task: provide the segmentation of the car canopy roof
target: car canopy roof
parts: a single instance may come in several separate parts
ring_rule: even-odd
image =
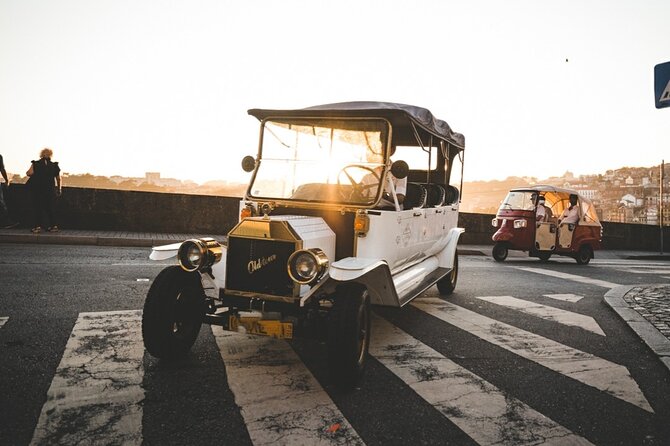
[[[512,188],[510,191],[519,192],[534,192],[532,191],[541,192],[549,192],[565,194],[572,194],[579,195],[579,191],[571,189],[558,187],[549,185],[536,185],[532,186],[529,186]],[[587,198],[580,195],[583,200]]]
[[[287,110],[265,109],[249,109],[248,113],[260,120],[268,118],[314,117],[318,118],[367,117],[388,119],[393,127],[393,139],[395,144],[399,146],[406,145],[410,146],[418,145],[416,138],[415,129],[424,145],[428,144],[431,135],[445,141],[459,150],[464,150],[465,139],[462,134],[452,131],[451,127],[445,121],[438,119],[428,110],[424,108],[410,105],[386,102],[357,101],[319,105],[301,109]]]

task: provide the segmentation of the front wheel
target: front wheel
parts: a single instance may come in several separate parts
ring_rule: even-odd
[[[147,295],[142,316],[142,332],[145,348],[153,356],[163,359],[173,359],[184,356],[190,349],[198,335],[203,319],[205,311],[205,301],[199,274],[186,272],[178,266],[171,266],[161,271],[152,284]]]
[[[331,376],[336,385],[345,390],[351,390],[356,386],[362,377],[368,354],[370,338],[371,316],[370,298],[367,289],[359,285],[353,284],[339,287],[329,316],[328,349],[328,359]]]
[[[507,258],[508,254],[508,247],[503,243],[496,243],[493,248],[492,251],[492,255],[494,259],[498,262],[502,262]]]
[[[550,258],[552,254],[551,252],[544,251],[538,253],[538,256],[541,262],[547,262]]]
[[[454,258],[454,263],[452,271],[447,275],[441,279],[437,283],[437,288],[441,295],[451,295],[456,287],[458,276],[458,255],[459,254],[455,253]]]
[[[593,252],[590,246],[584,245],[582,245],[579,250],[575,258],[576,262],[581,265],[583,265],[588,264],[593,256]]]

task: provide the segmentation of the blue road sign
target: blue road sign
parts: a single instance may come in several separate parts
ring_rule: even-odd
[[[670,107],[670,61],[665,63],[659,64],[654,67],[655,102],[656,108]]]

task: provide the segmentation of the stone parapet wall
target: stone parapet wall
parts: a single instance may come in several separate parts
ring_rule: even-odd
[[[220,234],[225,234],[237,223],[240,198],[181,194],[65,187],[57,205],[58,221],[62,228],[98,230],[141,232],[186,233],[190,232]],[[660,235],[658,226],[634,224],[603,222],[604,233],[603,244],[604,249],[615,249],[655,251],[660,249]],[[459,243],[485,245],[492,244],[491,238],[496,229],[491,226],[492,214],[460,213],[459,226],[466,229]],[[31,198],[26,186],[21,184],[12,184],[6,191],[6,200],[12,216],[27,229],[33,225]],[[670,250],[670,226],[664,229],[664,252]]]

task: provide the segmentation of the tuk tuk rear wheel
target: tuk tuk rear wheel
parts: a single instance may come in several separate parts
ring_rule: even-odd
[[[188,353],[198,335],[205,313],[205,301],[199,274],[186,272],[178,266],[171,266],[162,270],[155,279],[150,288],[145,301],[142,318],[142,334],[145,348],[152,356],[162,359],[173,359],[184,356]]]
[[[582,245],[579,250],[575,258],[576,262],[581,265],[585,265],[588,264],[593,256],[593,252],[590,246],[586,245]]]
[[[508,248],[506,244],[504,243],[496,243],[493,248],[492,251],[492,255],[495,260],[499,262],[503,262],[506,259],[508,255]]]
[[[458,255],[459,254],[455,253],[454,260],[454,265],[452,271],[447,275],[441,279],[437,283],[437,287],[441,295],[448,295],[452,294],[456,287],[458,276]]]
[[[371,319],[371,307],[369,294],[366,288],[357,284],[348,284],[339,287],[329,316],[328,338],[327,343],[329,368],[333,382],[343,390],[352,390],[362,378],[369,350]]]

